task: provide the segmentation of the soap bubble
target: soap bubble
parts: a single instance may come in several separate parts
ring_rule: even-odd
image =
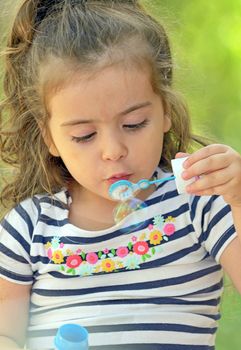
[[[143,209],[147,207],[146,203],[137,198],[131,198],[131,199],[124,201],[119,202],[115,209],[114,210],[113,215],[114,213],[114,219],[116,224],[120,223],[124,219],[131,214],[132,218],[131,223],[134,223],[130,226],[133,230],[133,225],[136,230],[139,226],[143,226],[143,222],[142,211],[141,209]]]

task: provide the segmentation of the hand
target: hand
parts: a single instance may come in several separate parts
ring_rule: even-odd
[[[196,176],[201,176],[198,180],[186,188],[188,193],[199,195],[222,195],[225,201],[233,207],[241,207],[241,155],[230,147],[222,144],[215,144],[204,147],[191,155],[189,157],[183,164],[185,170],[181,176],[186,180]],[[186,155],[178,153],[177,157]]]

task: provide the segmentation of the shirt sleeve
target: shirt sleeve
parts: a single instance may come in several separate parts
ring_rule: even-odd
[[[192,197],[190,207],[191,219],[200,243],[204,246],[208,253],[215,258],[215,260],[219,263],[220,258],[225,249],[237,235],[234,227],[232,214],[230,206],[225,202],[222,196],[195,196]]]
[[[32,272],[30,253],[34,226],[33,222],[34,215],[36,218],[36,208],[31,200],[26,200],[10,211],[0,223],[0,276],[12,282],[23,284],[32,284],[33,280],[33,270]]]

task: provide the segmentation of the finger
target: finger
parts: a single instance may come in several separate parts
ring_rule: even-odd
[[[183,158],[189,156],[190,154],[189,153],[179,152],[175,155],[175,159],[179,158]]]
[[[217,171],[207,175],[204,175],[201,177],[196,181],[188,186],[187,187],[187,191],[193,192],[197,192],[209,189],[214,188],[228,184],[231,189],[233,182],[234,182],[233,177],[231,172],[227,172],[224,168],[224,170]]]
[[[213,144],[202,148],[191,155],[188,158],[183,164],[184,168],[187,168],[191,166],[195,163],[203,159],[207,159],[207,158],[212,156],[216,154],[220,154],[225,153],[229,151],[230,147],[220,144]]]
[[[191,187],[191,185],[187,186],[187,189],[186,189],[188,193],[197,195],[201,196],[206,195],[220,195],[224,196],[229,193],[230,185],[230,183],[229,182],[213,187],[212,187],[200,189],[198,190],[197,188],[195,191],[193,186],[191,191],[190,189]]]
[[[194,163],[182,173],[182,177],[186,180],[187,180],[193,177],[202,175],[212,173],[219,170],[226,169],[232,166],[231,158],[226,155],[225,153],[220,153],[222,154],[216,154],[207,158],[203,159],[200,160],[195,163]]]

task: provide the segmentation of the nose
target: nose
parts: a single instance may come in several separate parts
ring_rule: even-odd
[[[102,140],[102,159],[106,161],[106,160],[117,161],[121,159],[126,157],[128,153],[128,149],[122,137],[120,136],[114,135],[110,136],[105,135],[104,140]]]

